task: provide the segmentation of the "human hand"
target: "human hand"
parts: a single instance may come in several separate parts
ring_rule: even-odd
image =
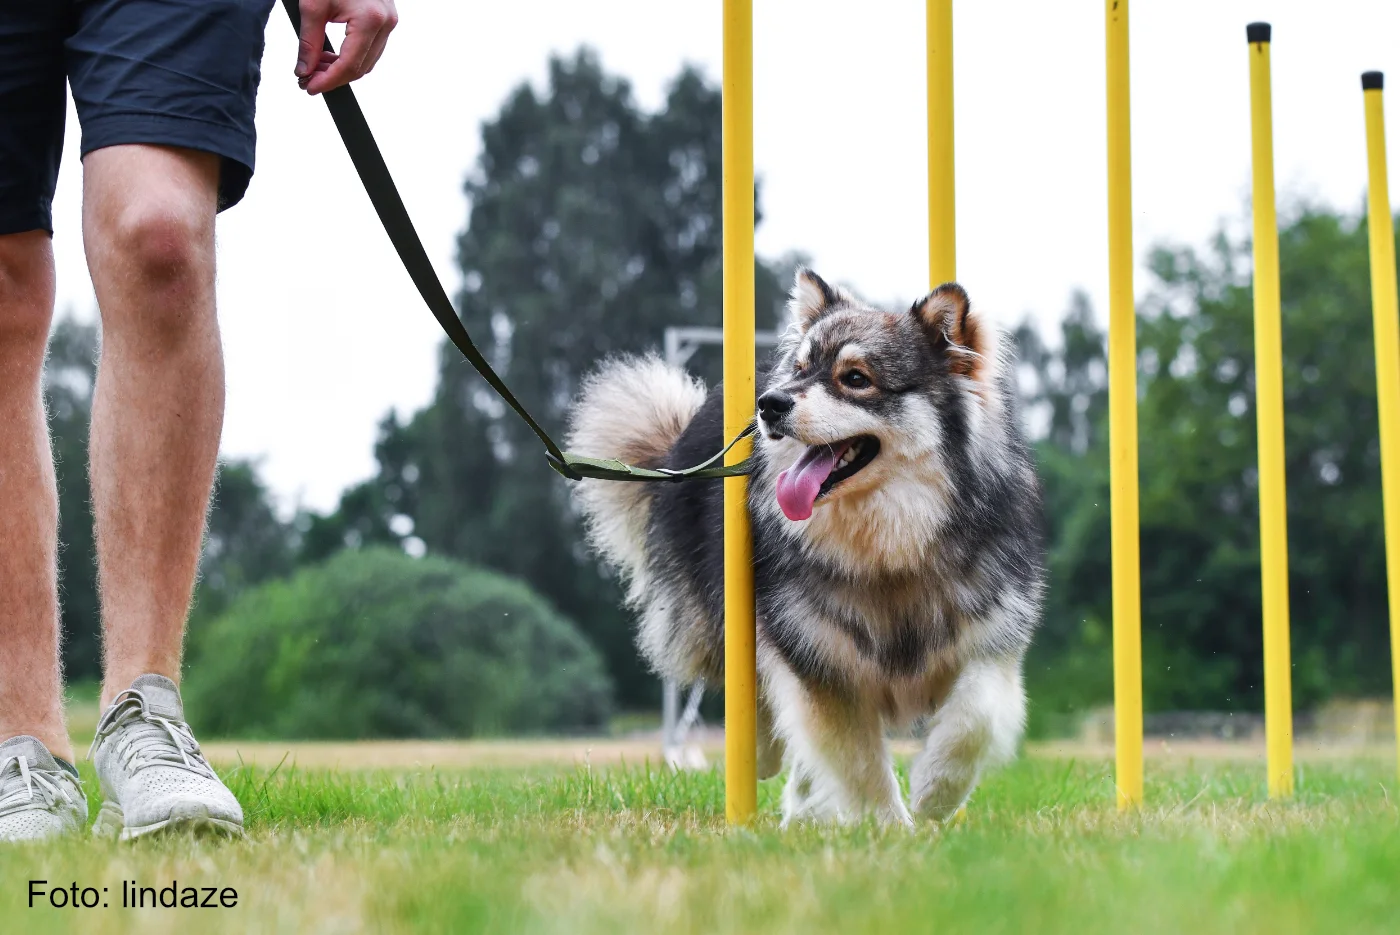
[[[370,72],[381,56],[390,33],[398,23],[398,17],[394,0],[301,0],[301,24],[298,62],[295,70],[300,88],[312,95],[320,94],[348,83]],[[346,23],[346,35],[339,54],[325,51],[325,27],[328,22]]]

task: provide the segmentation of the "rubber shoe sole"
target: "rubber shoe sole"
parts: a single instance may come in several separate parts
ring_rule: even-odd
[[[117,837],[122,841],[128,841],[147,836],[165,834],[187,834],[197,837],[213,837],[234,839],[243,837],[244,829],[239,823],[210,816],[206,806],[196,803],[185,803],[174,807],[168,819],[142,826],[127,827],[121,807],[116,802],[108,801],[103,804],[93,825],[92,832],[95,837]]]

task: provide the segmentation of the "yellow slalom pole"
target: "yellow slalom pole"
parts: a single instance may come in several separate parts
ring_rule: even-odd
[[[1263,618],[1264,675],[1268,789],[1271,797],[1290,796],[1293,791],[1291,665],[1290,645],[1280,296],[1278,242],[1273,167],[1270,66],[1271,29],[1268,23],[1252,23],[1247,28],[1250,59],[1253,170],[1253,194],[1255,358]]]
[[[1125,809],[1141,803],[1143,796],[1143,732],[1142,703],[1136,354],[1133,274],[1128,0],[1106,0],[1109,286],[1110,315],[1109,366],[1111,530],[1115,738],[1117,803]]]
[[[953,39],[952,0],[926,0],[926,31],[929,236],[929,268],[931,288],[956,279],[956,250],[953,93]]]
[[[1383,101],[1383,74],[1369,71],[1362,76],[1369,169],[1368,218],[1384,510],[1394,692],[1398,700],[1395,706],[1397,737],[1400,737],[1400,322],[1400,304],[1397,300],[1396,254],[1388,189]]]
[[[722,146],[723,234],[723,326],[724,434],[729,439],[743,431],[755,416],[755,362],[754,173],[752,131],[752,0],[723,0]],[[757,805],[755,607],[751,530],[747,505],[747,478],[724,478],[725,666],[725,748],[726,811],[729,824],[743,824],[753,820]],[[737,463],[749,455],[751,443],[745,440],[731,449],[724,463]]]

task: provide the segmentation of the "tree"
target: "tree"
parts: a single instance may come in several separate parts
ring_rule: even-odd
[[[186,697],[193,718],[216,734],[299,738],[423,737],[598,729],[608,714],[610,686],[597,653],[570,623],[522,583],[440,557],[411,558],[394,549],[344,550],[324,563],[244,592],[224,613],[192,634]]]
[[[593,53],[581,51],[569,59],[552,58],[544,94],[524,84],[512,93],[497,117],[482,126],[482,154],[466,185],[471,214],[457,247],[464,286],[457,299],[462,319],[512,389],[552,435],[562,434],[566,409],[583,375],[607,354],[654,349],[666,325],[719,324],[721,303],[720,90],[688,68],[671,84],[663,110],[649,115],[638,108],[626,81],[605,74]],[[624,704],[654,704],[655,684],[641,667],[617,586],[587,552],[565,483],[549,468],[533,435],[446,342],[433,403],[404,421],[392,412],[380,427],[377,477],[346,496],[335,516],[311,528],[318,549],[402,538],[410,527],[426,548],[520,577],[571,616],[603,652]],[[786,282],[762,262],[755,269],[760,320],[777,321]]]
[[[1248,243],[1221,233],[1206,253],[1183,247],[1159,247],[1151,253],[1152,286],[1138,314],[1142,602],[1145,701],[1149,709],[1200,708],[1256,710],[1262,706],[1262,653],[1252,293]],[[1304,205],[1283,225],[1280,235],[1293,683],[1296,703],[1303,708],[1335,693],[1389,692],[1387,615],[1366,220]],[[1082,430],[1055,418],[1039,447],[1051,529],[1051,588],[1044,633],[1028,677],[1041,684],[1052,709],[1108,697],[1110,599],[1107,458],[1101,401],[1087,407],[1100,413],[1084,457],[1073,454]],[[1027,358],[1032,368],[1051,369],[1033,341]]]
[[[1142,333],[1143,367],[1151,375],[1142,418],[1151,431],[1143,446],[1144,566],[1147,570],[1148,642],[1167,665],[1191,672],[1196,688],[1188,692],[1168,678],[1153,691],[1168,705],[1203,696],[1217,705],[1258,707],[1262,696],[1262,644],[1259,570],[1252,292],[1248,271],[1249,244],[1221,236],[1206,259],[1186,249],[1158,249],[1150,262],[1159,283],[1148,300]],[[1296,701],[1304,706],[1335,692],[1369,692],[1388,689],[1384,553],[1380,514],[1379,451],[1366,220],[1304,206],[1280,231],[1293,678]]]
[[[1097,322],[1087,293],[1078,290],[1071,297],[1070,306],[1061,320],[1059,345],[1053,348],[1044,343],[1034,325],[1026,320],[1015,332],[1022,393],[1027,413],[1033,421],[1043,421],[1037,432],[1045,443],[1058,450],[1081,456],[1086,455],[1100,439],[1107,410],[1106,336]]]
[[[295,527],[277,517],[271,494],[259,476],[254,462],[241,459],[223,459],[220,463],[206,528],[194,614],[195,621],[216,617],[241,591],[267,580],[290,574],[297,566],[299,538]]]

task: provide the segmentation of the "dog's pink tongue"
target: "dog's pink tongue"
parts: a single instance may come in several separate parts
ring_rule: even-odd
[[[822,484],[832,472],[850,444],[843,443],[836,445],[817,445],[809,447],[794,465],[779,475],[776,486],[776,498],[781,509],[790,520],[801,521],[810,518]]]

